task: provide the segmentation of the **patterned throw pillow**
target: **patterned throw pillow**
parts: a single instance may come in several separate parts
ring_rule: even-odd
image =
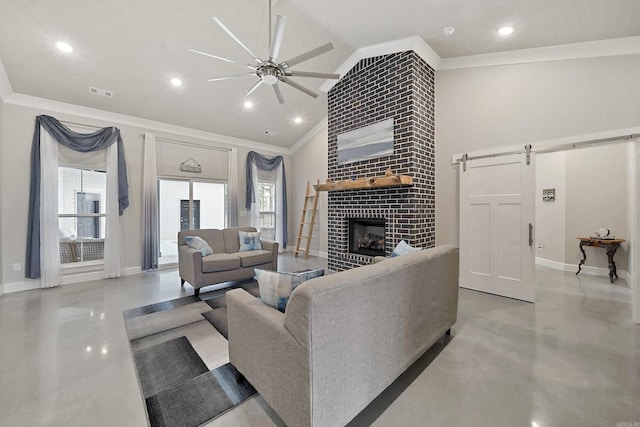
[[[203,257],[208,255],[213,254],[213,250],[208,244],[208,243],[201,238],[197,236],[184,236],[185,243],[190,247],[199,251],[200,251]]]
[[[324,276],[324,270],[322,269],[296,273],[280,273],[268,270],[254,269],[258,283],[262,302],[285,313],[285,308],[291,294],[295,288],[305,281],[317,277]]]
[[[239,231],[239,239],[240,247],[239,251],[244,251],[261,250],[262,248],[260,241],[260,232],[251,232]]]
[[[408,244],[403,240],[398,243],[398,244],[390,256],[390,258],[392,258],[398,256],[404,255],[404,254],[416,252],[421,250],[421,248],[417,248],[413,247]]]

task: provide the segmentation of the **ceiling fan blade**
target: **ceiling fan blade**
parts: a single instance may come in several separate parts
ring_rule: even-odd
[[[313,72],[299,71],[295,71],[291,70],[286,73],[287,76],[298,77],[320,78],[325,79],[340,79],[340,74],[325,73]]]
[[[208,79],[209,82],[219,81],[233,79],[251,76],[255,76],[257,74],[253,73],[244,73],[244,74],[225,76]]]
[[[286,67],[290,67],[297,64],[308,60],[312,58],[320,55],[334,49],[334,44],[330,42],[326,44],[302,54],[283,62],[282,65]]]
[[[263,61],[256,55],[243,43],[240,40],[219,18],[213,17],[214,22],[215,22],[238,44],[248,53],[252,56],[253,59],[260,63]]]
[[[195,49],[189,48],[188,50],[195,53],[206,56],[216,59],[231,63],[242,65],[246,65],[239,62],[222,57],[204,52]],[[254,67],[249,67],[252,68]]]
[[[262,85],[263,81],[264,80],[260,79],[248,90],[245,92],[244,97],[248,97],[249,96],[261,85]]]
[[[273,62],[277,62],[277,57],[278,57],[282,42],[286,25],[286,18],[282,15],[277,15],[273,37],[270,47],[270,50],[269,54],[270,58]]]
[[[280,80],[284,83],[289,85],[301,91],[314,98],[317,98],[318,94],[307,88],[285,77],[281,77]]]
[[[285,102],[281,92],[277,84],[275,84],[271,87],[273,87],[274,91],[279,103],[282,104]]]

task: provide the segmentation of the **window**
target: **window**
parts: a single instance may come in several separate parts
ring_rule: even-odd
[[[106,229],[106,171],[65,167],[58,167],[58,206],[60,253],[61,263],[66,264],[100,260],[104,260],[104,241]]]
[[[262,181],[258,180],[258,196],[259,216],[259,227],[263,238],[267,240],[275,240],[276,236],[276,183],[273,181]]]
[[[227,224],[227,184],[218,182],[208,182],[185,179],[158,179],[159,197],[159,216],[160,256],[158,262],[162,265],[178,262],[177,243],[177,238],[179,230],[209,228],[224,229]]]

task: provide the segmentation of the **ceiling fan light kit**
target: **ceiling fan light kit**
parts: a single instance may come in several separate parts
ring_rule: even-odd
[[[283,15],[277,15],[273,35],[271,37],[271,0],[269,0],[269,56],[267,60],[261,59],[254,53],[217,17],[213,17],[213,21],[255,60],[256,65],[247,65],[240,62],[194,49],[188,49],[192,52],[219,60],[245,66],[253,71],[242,74],[219,77],[208,79],[210,82],[233,79],[251,76],[258,77],[258,81],[245,92],[245,98],[250,95],[264,83],[273,87],[275,96],[281,105],[285,102],[278,83],[284,83],[314,98],[318,97],[317,93],[290,79],[290,77],[301,77],[331,79],[340,79],[340,74],[300,71],[293,71],[290,67],[313,58],[334,49],[334,45],[330,42],[288,60],[279,62],[278,58],[283,38],[287,20]]]

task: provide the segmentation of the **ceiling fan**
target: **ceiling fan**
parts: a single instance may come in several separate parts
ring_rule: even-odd
[[[259,80],[245,92],[244,97],[251,95],[255,90],[263,84],[271,85],[280,104],[284,104],[284,99],[278,85],[279,81],[315,98],[319,94],[292,80],[291,77],[304,77],[328,79],[340,79],[340,74],[300,71],[294,71],[289,68],[334,49],[334,45],[330,42],[285,61],[279,61],[278,57],[286,24],[286,18],[282,15],[277,15],[273,36],[271,29],[271,0],[269,0],[269,56],[267,60],[261,59],[254,53],[217,17],[213,17],[214,22],[220,27],[255,60],[256,65],[247,65],[240,62],[190,48],[189,51],[216,59],[245,66],[252,70],[246,73],[209,79],[210,82],[255,76]]]

